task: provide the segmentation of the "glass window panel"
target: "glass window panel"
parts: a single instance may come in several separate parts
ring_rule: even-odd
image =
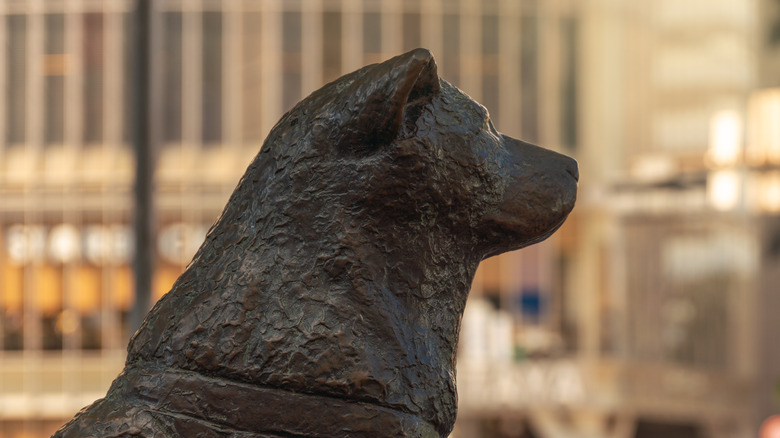
[[[68,272],[68,282],[66,292],[68,296],[68,303],[71,310],[67,317],[60,324],[61,328],[67,334],[77,330],[80,335],[80,344],[82,349],[99,349],[101,345],[100,320],[102,271],[96,267],[88,266],[79,266]]]
[[[222,12],[207,11],[203,13],[203,59],[202,112],[203,116],[202,127],[202,137],[204,145],[213,145],[221,143],[222,137]]]
[[[526,16],[521,19],[521,62],[520,69],[522,118],[521,123],[521,134],[524,139],[531,142],[539,142],[538,92],[539,85],[538,74],[539,69],[538,34],[538,19],[534,16]]]
[[[363,14],[363,46],[365,54],[365,63],[375,63],[381,60],[382,47],[381,46],[381,15],[376,12],[369,12]]]
[[[498,72],[499,66],[498,49],[499,21],[497,15],[483,15],[482,20],[482,102],[489,111],[494,120],[498,117],[497,113],[499,106],[499,87]]]
[[[481,5],[483,10],[487,13],[494,13],[498,10],[499,6],[499,1],[497,0],[481,0]]]
[[[7,20],[7,62],[5,66],[7,77],[6,93],[7,99],[6,115],[7,133],[7,141],[10,144],[25,142],[25,120],[27,101],[25,96],[26,82],[26,69],[27,63],[26,56],[27,28],[26,15],[8,15]]]
[[[83,42],[84,52],[84,137],[85,143],[102,143],[103,131],[103,65],[104,61],[103,50],[104,43],[103,32],[103,14],[97,13],[84,14],[84,38]]]
[[[448,81],[458,86],[460,82],[460,16],[455,14],[445,14],[443,19],[444,57],[442,68],[441,76],[446,77]]]
[[[132,270],[129,265],[123,265],[114,271],[114,276],[115,280],[113,294],[113,299],[120,313],[119,315],[121,332],[124,334],[129,332],[130,326],[130,315],[132,307],[135,301],[134,279]]]
[[[85,350],[99,350],[102,348],[101,319],[99,313],[93,313],[81,317],[80,325],[81,337],[81,348]]]
[[[286,52],[300,52],[301,50],[302,31],[301,26],[301,13],[296,11],[285,11],[282,16],[283,22],[283,50]]]
[[[45,77],[44,104],[44,139],[46,144],[61,144],[64,140],[64,81],[68,59],[64,51],[64,14],[48,14],[44,16],[45,31],[44,44],[43,73]]]
[[[499,101],[499,84],[498,75],[485,72],[482,76],[482,95],[481,102],[488,110],[491,117],[494,121],[498,119]],[[486,55],[483,62],[486,64],[497,64],[497,59],[496,55]]]
[[[301,82],[302,78],[301,65],[301,41],[302,27],[301,13],[287,11],[283,13],[283,107],[285,111],[290,109],[301,99]]]
[[[561,89],[562,87],[561,98],[561,138],[563,145],[571,149],[575,149],[578,141],[577,130],[577,82],[576,78],[577,56],[577,42],[576,38],[577,32],[577,21],[573,18],[568,18],[563,20],[562,25],[562,37],[563,45],[562,56]]]
[[[335,79],[341,74],[342,42],[341,34],[342,26],[341,12],[328,11],[323,13],[323,82],[329,82]]]
[[[164,295],[169,292],[177,279],[184,269],[183,265],[165,263],[161,263],[156,269],[154,274],[153,291],[153,300],[159,300]]]
[[[42,346],[44,350],[55,350],[62,349],[63,344],[62,331],[62,319],[60,318],[62,313],[62,289],[63,281],[62,268],[49,265],[44,265],[34,268],[36,277],[35,286],[35,303],[41,316],[42,342]]]
[[[182,134],[182,12],[170,12],[163,14],[164,29],[163,34],[163,59],[164,65],[163,72],[164,92],[163,107],[163,115],[165,122],[163,127],[164,143],[180,143]]]
[[[243,109],[243,140],[249,144],[258,144],[262,142],[264,134],[259,123],[261,115],[262,70],[261,57],[261,23],[262,17],[260,13],[254,12],[246,12],[243,17],[243,55],[242,65],[243,69]]]
[[[729,224],[709,225],[684,218],[673,221],[629,220],[625,222],[626,241],[625,256],[627,263],[627,311],[629,315],[627,336],[630,353],[635,359],[726,369],[729,364],[728,337],[731,312],[730,295],[744,289],[745,264],[741,263],[753,250],[752,237]]]
[[[406,51],[419,47],[421,44],[421,16],[419,12],[403,13],[403,50]]]
[[[483,54],[497,54],[499,47],[499,20],[497,15],[488,14],[482,16],[482,50]]]
[[[21,350],[23,346],[24,283],[24,269],[20,266],[16,266],[10,263],[9,259],[5,258],[2,261],[2,280],[0,292],[0,327],[3,337],[0,341],[3,349],[8,350]]]

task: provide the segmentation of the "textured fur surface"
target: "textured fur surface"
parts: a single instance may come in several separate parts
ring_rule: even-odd
[[[435,61],[427,50],[419,49],[344,76],[313,93],[284,116],[272,130],[195,257],[169,293],[157,303],[131,341],[125,370],[105,397],[77,415],[56,436],[448,436],[456,416],[455,356],[460,320],[476,267],[483,258],[543,240],[559,227],[575,203],[577,164],[568,157],[501,135],[493,128],[486,109],[437,76]]]

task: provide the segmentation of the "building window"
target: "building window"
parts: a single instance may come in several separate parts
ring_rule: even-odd
[[[482,16],[482,96],[481,100],[483,105],[490,111],[494,119],[497,118],[497,111],[499,107],[499,58],[498,54],[499,48],[499,20],[497,15],[491,14]]]
[[[261,64],[262,56],[261,50],[262,44],[262,31],[261,26],[262,14],[258,12],[246,12],[243,17],[242,31],[243,49],[242,59],[243,69],[243,90],[242,107],[243,117],[243,142],[250,144],[261,144],[265,136],[260,122],[262,109],[261,100],[262,86]]]
[[[205,145],[213,145],[220,144],[222,140],[222,39],[222,12],[207,11],[203,13],[203,33],[202,38],[203,46],[202,69],[203,73],[202,94],[202,140]]]
[[[88,13],[83,16],[84,32],[83,38],[84,64],[84,113],[83,126],[85,143],[100,144],[103,139],[103,82],[104,60],[103,52],[104,40],[104,26],[103,13]]]
[[[442,69],[440,75],[456,86],[460,86],[460,15],[456,14],[445,14],[443,19],[444,59],[441,65]]]
[[[382,22],[380,13],[374,12],[367,12],[363,14],[363,40],[364,62],[368,64],[381,62],[383,57],[381,43]]]
[[[29,267],[34,273],[35,278],[34,285],[35,304],[40,312],[40,316],[42,335],[41,345],[44,350],[60,350],[63,346],[63,332],[57,323],[60,316],[63,312],[63,267],[46,264],[42,265]]]
[[[163,92],[163,115],[165,122],[163,128],[163,139],[165,143],[180,143],[182,136],[182,12],[167,12],[162,15],[163,26],[162,45],[163,54],[162,58]]]
[[[68,68],[67,63],[72,60],[65,54],[64,41],[64,14],[45,14],[44,19],[44,53],[42,70],[44,77],[44,140],[47,145],[64,143],[64,107],[65,77]]]
[[[538,17],[534,16],[523,16],[520,23],[521,31],[521,62],[520,67],[521,99],[521,131],[522,137],[528,141],[536,143],[540,141],[539,130],[539,79],[538,75],[539,67]]]
[[[17,144],[25,142],[25,128],[27,108],[26,90],[27,84],[27,21],[25,15],[7,15],[7,28],[6,65],[1,68],[6,68],[7,80],[6,88],[7,102],[2,103],[7,105],[6,110],[6,120],[7,136],[6,140],[8,144]]]
[[[2,289],[0,292],[0,335],[0,348],[7,350],[20,350],[23,348],[24,328],[24,294],[25,280],[24,271],[22,267],[12,263],[4,253],[0,260],[0,268],[2,268]]]
[[[421,46],[421,16],[419,12],[408,12],[403,14],[403,50],[406,51],[416,48]]]
[[[576,19],[572,17],[567,17],[562,20],[561,27],[561,37],[563,44],[561,56],[561,109],[560,113],[561,123],[561,141],[563,146],[573,150],[576,148],[578,140],[577,129],[577,108],[578,102],[577,95],[578,91],[576,78],[577,66],[577,32],[578,28]]]
[[[282,14],[283,36],[282,42],[283,56],[283,87],[282,98],[284,111],[291,109],[301,98],[301,88],[302,74],[301,70],[302,30],[302,20],[300,12],[286,11]]]
[[[758,267],[754,236],[740,230],[737,224],[707,224],[687,218],[677,218],[673,220],[650,221],[638,219],[625,221],[626,292],[627,296],[627,330],[615,330],[613,335],[629,334],[626,340],[616,339],[616,346],[625,343],[634,359],[662,362],[724,370],[729,366],[729,328],[737,311],[732,297],[749,288],[746,281]]]
[[[331,82],[337,78],[341,74],[342,52],[342,19],[340,11],[327,11],[323,13],[323,43],[322,47],[323,53],[323,83]]]

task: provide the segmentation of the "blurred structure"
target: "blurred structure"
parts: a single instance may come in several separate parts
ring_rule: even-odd
[[[484,262],[478,274],[463,323],[459,364],[460,415],[455,437],[755,437],[762,421],[780,410],[780,356],[774,338],[779,335],[780,281],[780,90],[768,88],[780,85],[778,5],[774,0],[482,0],[157,0],[156,70],[160,88],[156,179],[157,253],[153,300],[165,293],[189,260],[273,123],[300,98],[341,74],[419,46],[432,49],[442,76],[484,104],[502,132],[578,157],[582,175],[580,204],[564,227],[548,242]],[[0,405],[0,435],[9,438],[47,436],[78,409],[104,394],[123,363],[130,312],[133,306],[131,213],[133,121],[133,0],[9,0],[0,3]]]

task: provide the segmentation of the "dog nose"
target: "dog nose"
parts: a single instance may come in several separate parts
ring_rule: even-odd
[[[568,162],[566,166],[566,171],[578,182],[579,178],[578,164],[576,160],[569,158]]]

